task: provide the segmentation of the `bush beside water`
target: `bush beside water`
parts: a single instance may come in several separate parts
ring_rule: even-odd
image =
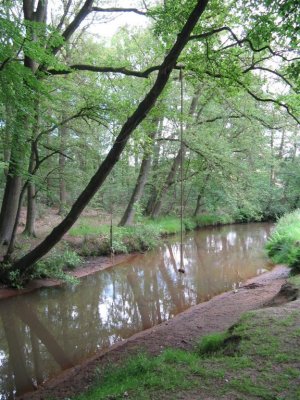
[[[273,232],[266,245],[268,255],[275,264],[281,263],[286,264],[291,268],[292,273],[300,273],[300,210],[298,209],[288,214],[287,214],[279,219]]]

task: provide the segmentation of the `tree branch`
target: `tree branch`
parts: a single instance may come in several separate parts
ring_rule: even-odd
[[[126,12],[130,12],[135,13],[139,15],[145,16],[148,14],[135,8],[119,8],[111,7],[113,8],[108,8],[92,7],[92,11],[97,12],[117,13]]]
[[[66,42],[67,41],[77,29],[87,16],[92,10],[92,7],[94,0],[86,0],[85,2],[73,20],[68,26],[62,34],[62,36]],[[52,49],[52,53],[55,55],[61,48],[64,44],[62,42],[61,44]]]
[[[237,82],[240,86],[244,88],[244,90],[256,100],[259,101],[263,102],[267,102],[271,103],[276,104],[281,107],[285,108],[288,114],[299,124],[300,124],[300,120],[291,112],[289,106],[275,99],[269,98],[264,98],[260,97],[254,93],[242,82],[238,80],[237,81]]]
[[[64,12],[56,28],[58,32],[59,31],[61,30],[64,23],[66,17],[69,11],[70,7],[72,3],[72,0],[68,0],[68,2],[64,8]]]
[[[281,74],[278,72],[274,70],[272,70],[266,67],[260,66],[251,66],[249,67],[242,72],[245,73],[246,73],[252,70],[260,70],[268,72],[277,76],[284,81],[287,85],[293,89],[293,91],[296,91],[292,84]]]
[[[289,59],[284,56],[279,52],[274,51],[269,45],[264,46],[260,48],[255,48],[253,44],[250,39],[246,37],[247,38],[239,39],[237,36],[230,27],[226,26],[225,26],[218,28],[211,31],[207,32],[197,35],[192,35],[190,36],[190,40],[195,40],[204,39],[209,37],[215,34],[225,31],[229,32],[235,41],[236,42],[229,45],[225,47],[227,48],[222,48],[219,50],[224,50],[237,45],[242,47],[242,44],[247,43],[252,51],[255,52],[261,52],[267,50],[274,56],[277,56],[288,62],[294,61],[300,59],[300,57],[296,57]]]
[[[113,13],[118,12],[132,12],[141,15],[146,15],[146,13],[139,10],[135,8],[107,8],[93,7],[94,0],[86,0],[85,2],[73,20],[66,28],[62,35],[65,41],[68,41],[71,36],[72,36],[79,26],[91,12],[108,12]],[[56,54],[60,50],[63,45],[63,43],[58,46],[52,49],[53,54]],[[66,10],[59,24],[59,27],[62,27],[66,14]]]
[[[51,69],[46,71],[52,75],[64,75],[69,74],[75,71],[87,71],[105,73],[117,73],[129,76],[132,76],[144,78],[148,78],[151,73],[159,70],[160,66],[154,66],[149,68],[144,71],[138,71],[130,70],[125,67],[103,67],[91,65],[81,64],[76,64],[65,67],[68,69],[63,70],[59,70]]]

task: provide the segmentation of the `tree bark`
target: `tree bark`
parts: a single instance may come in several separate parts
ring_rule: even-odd
[[[35,193],[36,195],[35,187],[34,183],[30,182],[28,185],[27,190],[27,210],[26,223],[25,228],[23,233],[29,236],[36,237],[35,228],[36,210],[36,206]]]
[[[15,166],[11,159],[9,167],[5,189],[1,208],[0,217],[0,244],[6,245],[10,242],[13,230],[16,217],[21,189],[22,180],[20,176],[16,174]]]
[[[118,226],[125,226],[132,225],[134,219],[135,213],[135,209],[134,207],[136,203],[140,201],[143,195],[145,186],[147,182],[148,177],[151,165],[151,155],[148,149],[144,150],[144,154],[139,173],[136,184],[129,202],[124,214]],[[148,136],[149,139],[153,140],[155,137],[157,129],[159,129],[159,119],[156,123],[156,130],[153,130]]]
[[[31,236],[36,237],[35,230],[36,205],[35,196],[36,192],[35,188],[35,184],[32,182],[28,182],[27,187],[27,207],[26,224],[23,233],[29,236]],[[35,166],[35,158],[33,149],[32,147],[31,152],[29,167],[29,174],[32,174]]]
[[[158,143],[155,143],[154,148],[153,160],[152,167],[153,172],[152,181],[155,182],[157,181],[158,177],[159,154],[159,147]],[[151,192],[148,200],[147,203],[145,211],[145,215],[150,216],[152,212],[157,194],[157,188],[156,186],[152,184],[151,187]]]
[[[132,133],[146,117],[155,104],[158,98],[164,89],[175,66],[178,58],[189,39],[190,35],[207,5],[208,0],[199,0],[188,18],[188,19],[181,31],[178,35],[175,43],[161,65],[154,84],[148,93],[138,106],[136,110],[128,119],[123,126],[112,147],[105,159],[84,190],[75,202],[67,216],[38,246],[23,257],[15,262],[12,267],[25,273],[37,261],[55,246],[76,221],[85,207],[89,202],[101,186],[118,160],[129,138]]]

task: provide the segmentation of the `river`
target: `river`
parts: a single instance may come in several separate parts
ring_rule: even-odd
[[[68,285],[40,289],[30,293],[0,301],[0,399],[12,399],[57,374],[62,370],[77,364],[97,351],[106,349],[115,343],[171,318],[186,309],[232,288],[249,278],[264,272],[268,266],[263,247],[270,232],[271,224],[257,223],[208,228],[185,235],[183,249],[185,274],[178,274],[180,255],[179,238],[175,236],[165,240],[158,248],[145,254],[132,257],[129,262],[125,262],[81,279],[80,284],[76,286]]]

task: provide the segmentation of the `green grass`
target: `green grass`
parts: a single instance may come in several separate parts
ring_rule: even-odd
[[[180,218],[170,216],[160,218],[153,220],[145,218],[138,224],[130,227],[125,227],[113,226],[113,249],[115,254],[127,253],[144,251],[155,248],[159,243],[161,237],[174,234],[179,233],[181,229]],[[73,237],[79,237],[83,238],[83,242],[75,249],[83,256],[92,256],[107,255],[111,253],[110,238],[110,225],[106,224],[100,225],[98,219],[85,217],[80,219],[76,226],[69,231],[69,235]],[[206,226],[211,225],[223,224],[232,222],[228,216],[204,215],[195,218],[184,218],[183,223],[183,229],[187,231]]]
[[[93,386],[89,391],[73,399],[80,400],[122,399],[125,395],[130,399],[157,399],[195,398],[236,399],[295,400],[299,398],[299,389],[298,384],[300,375],[298,364],[300,357],[300,349],[298,345],[299,335],[300,313],[299,309],[277,309],[271,308],[247,313],[241,318],[240,322],[227,332],[211,334],[201,339],[196,345],[194,351],[187,351],[176,349],[168,349],[155,358],[145,354],[140,354],[129,359],[118,367],[112,365],[108,368],[103,367],[98,372],[98,377]],[[232,342],[237,345],[232,347]]]
[[[291,269],[293,273],[300,273],[300,210],[295,210],[294,212],[287,214],[279,219],[273,232],[266,245],[268,255],[272,260],[276,264],[280,263],[287,264]]]
[[[196,346],[196,351],[201,355],[209,354],[214,353],[218,351],[224,347],[224,342],[227,337],[228,337],[228,333],[226,332],[222,332],[218,333],[213,333],[204,337],[200,339]]]

